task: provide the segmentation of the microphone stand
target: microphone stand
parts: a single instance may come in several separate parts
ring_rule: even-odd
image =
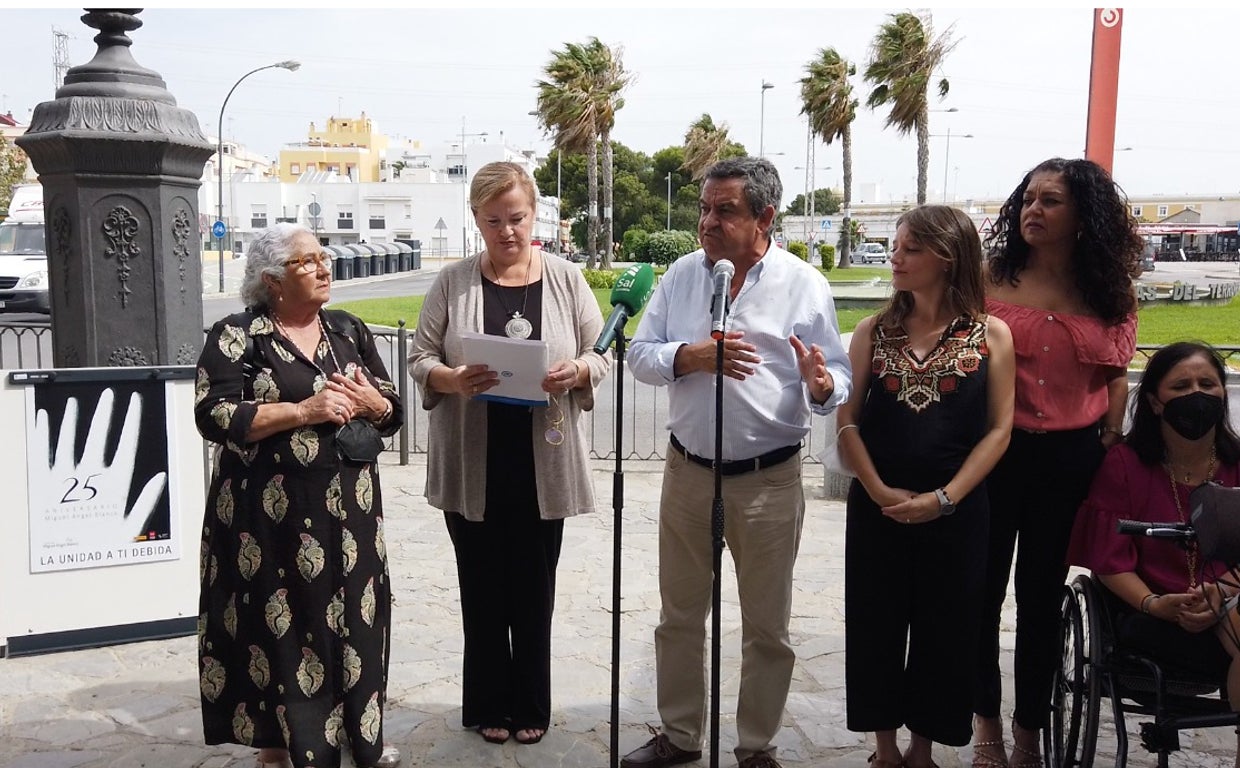
[[[616,415],[614,428],[615,432],[615,468],[613,474],[613,550],[612,629],[610,739],[610,768],[617,768],[620,754],[619,739],[620,637],[621,595],[621,540],[623,504],[622,425],[624,382],[624,366],[626,339],[622,327],[617,329],[615,347],[615,387]]]
[[[720,681],[721,609],[721,585],[722,553],[724,541],[724,510],[722,494],[723,388],[724,338],[720,333],[716,348],[715,429],[714,494],[712,501],[712,533],[713,555],[711,673],[711,691],[710,768],[719,768]]]

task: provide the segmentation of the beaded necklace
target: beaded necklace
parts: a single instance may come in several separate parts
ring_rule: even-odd
[[[1185,546],[1186,565],[1188,569],[1190,590],[1197,587],[1197,577],[1199,562],[1199,545],[1195,538]],[[1178,521],[1186,526],[1189,522],[1184,510],[1171,462],[1164,463],[1164,468],[1170,481],[1172,494],[1177,513]],[[1212,444],[1209,456],[1206,475],[1203,482],[1208,482],[1213,479],[1216,470],[1217,460],[1215,449]],[[1189,477],[1189,473],[1185,473],[1185,485]]]

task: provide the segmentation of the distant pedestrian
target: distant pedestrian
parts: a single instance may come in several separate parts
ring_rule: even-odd
[[[847,725],[851,731],[875,732],[876,749],[869,761],[873,768],[934,768],[932,742],[962,746],[971,739],[971,683],[985,571],[989,507],[985,478],[1005,450],[1010,437],[1014,394],[1014,356],[1010,332],[1003,321],[985,314],[980,240],[966,213],[945,205],[918,206],[899,217],[892,255],[892,296],[886,308],[858,323],[850,346],[854,390],[837,415],[839,452],[856,474],[847,501],[845,597]],[[912,733],[908,749],[901,753],[896,739],[900,726]]]
[[[1065,553],[1074,518],[1106,449],[1120,439],[1127,396],[1127,367],[1135,351],[1137,303],[1132,281],[1138,276],[1142,241],[1123,195],[1105,170],[1089,160],[1054,158],[1029,171],[1005,203],[985,244],[989,250],[987,311],[1010,326],[1016,350],[1016,400],[1012,441],[988,481],[991,498],[990,552],[977,672],[973,758],[974,768],[1007,768],[1001,713],[1002,693],[999,660],[999,622],[1014,555],[1016,559],[1017,624],[1012,759],[1013,768],[1040,768],[1040,730],[1048,726],[1053,669],[1059,661],[1057,638],[1062,587],[1067,574]]]

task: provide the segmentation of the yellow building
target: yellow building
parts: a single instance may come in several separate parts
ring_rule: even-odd
[[[279,153],[279,177],[282,182],[295,182],[303,173],[331,171],[357,182],[375,182],[381,180],[380,167],[382,157],[389,144],[388,136],[375,131],[372,121],[363,112],[359,118],[346,118],[330,117],[325,130],[317,130],[314,123],[310,124],[307,142],[287,145]]]

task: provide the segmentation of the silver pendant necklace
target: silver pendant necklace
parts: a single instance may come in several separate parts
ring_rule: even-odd
[[[505,325],[505,333],[508,337],[518,339],[527,339],[532,335],[533,327],[529,320],[524,317],[528,296],[530,267],[532,262],[532,248],[527,263],[524,279],[525,283],[522,302],[520,310],[509,311],[503,299],[503,287],[500,283],[498,272],[492,263],[492,269],[495,275],[496,295],[504,312],[509,318]]]

